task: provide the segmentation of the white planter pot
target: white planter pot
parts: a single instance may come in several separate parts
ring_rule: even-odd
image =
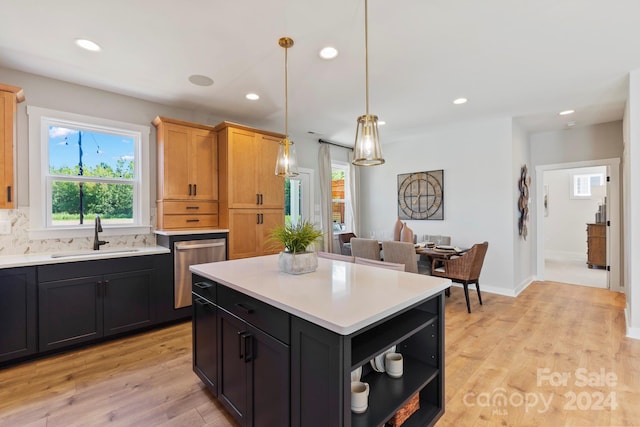
[[[317,252],[302,252],[294,254],[287,252],[280,252],[278,260],[278,263],[280,271],[290,274],[302,274],[316,271],[318,264]]]

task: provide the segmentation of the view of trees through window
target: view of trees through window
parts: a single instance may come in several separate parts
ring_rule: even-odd
[[[83,224],[87,221],[92,222],[97,214],[108,223],[133,223],[134,182],[135,176],[135,142],[132,137],[92,131],[88,131],[56,126],[49,126],[49,164],[47,180],[50,186],[51,202],[51,220],[53,225]]]

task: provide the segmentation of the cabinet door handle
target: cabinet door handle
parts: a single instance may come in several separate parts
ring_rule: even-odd
[[[201,220],[197,219],[187,219],[186,222],[198,222]]]
[[[211,283],[205,282],[195,282],[193,285],[200,289],[204,290],[209,288],[213,286]]]
[[[192,194],[192,184],[189,184],[189,196],[193,195]]]
[[[199,206],[186,206],[186,209],[189,210],[195,210],[199,209]]]
[[[12,188],[11,186],[7,186],[7,201],[10,202],[12,201]]]
[[[206,304],[206,303],[203,299],[199,298],[195,298],[194,301],[197,304],[201,306],[205,306]]]
[[[102,281],[98,281],[96,284],[96,289],[97,297],[101,297],[102,295],[102,286],[103,282]]]
[[[104,283],[104,294],[105,298],[107,296],[107,292],[109,284],[109,280],[105,280]]]
[[[256,204],[259,205],[260,203],[260,194],[256,194]]]
[[[242,303],[235,303],[235,306],[239,309],[247,314],[251,314],[254,312],[254,308],[249,306]]]
[[[263,195],[261,192],[259,195],[259,204],[262,205],[263,203]]]
[[[193,184],[194,194],[192,195],[196,196],[197,194],[197,184]]]
[[[239,355],[239,359],[243,359],[245,356],[246,346],[246,342],[245,338],[247,333],[246,331],[240,331],[236,334],[238,335]]]
[[[256,214],[256,224],[260,224],[260,214]]]
[[[253,334],[246,333],[245,335],[244,333],[242,338],[244,342],[245,352],[245,363],[248,363],[252,361],[253,342],[252,335]]]

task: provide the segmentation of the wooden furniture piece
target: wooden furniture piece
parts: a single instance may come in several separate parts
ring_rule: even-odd
[[[384,253],[384,260],[387,262],[403,264],[405,265],[405,271],[414,273],[418,273],[418,267],[417,262],[416,249],[413,243],[397,241],[382,241],[382,249]]]
[[[268,241],[271,231],[275,226],[284,224],[284,179],[274,174],[279,142],[285,135],[265,131],[223,121],[216,128],[219,150],[219,203],[220,227],[229,229],[228,253],[230,259],[236,259],[277,253],[283,250],[281,246]]]
[[[356,257],[364,258],[381,261],[380,250],[380,243],[375,239],[359,238],[355,237],[350,240],[351,250],[352,255]]]
[[[344,233],[338,234],[338,240],[341,254],[344,255],[351,256],[350,240],[354,237],[358,237],[353,233],[349,232],[348,233]],[[350,245],[344,245],[348,243]]]
[[[24,101],[24,94],[21,88],[4,84],[0,84],[0,209],[13,209],[15,205],[14,170],[14,153],[17,103]]]
[[[313,274],[291,275],[279,273],[276,255],[192,266],[193,283],[205,283],[209,297],[205,299],[217,307],[217,336],[195,333],[194,349],[203,349],[202,336],[217,343],[217,377],[205,382],[210,389],[215,383],[218,398],[242,425],[267,425],[359,427],[384,425],[418,393],[420,408],[406,420],[405,426],[433,426],[444,412],[444,291],[450,284],[450,280],[322,258],[318,259],[318,268]],[[372,370],[369,361],[393,346],[404,355],[404,375],[399,379]],[[350,396],[351,372],[362,367],[362,380],[370,385],[368,410],[361,414],[351,413]],[[196,298],[203,298],[203,292],[193,287]],[[194,360],[202,361],[201,355],[195,355]]]
[[[482,305],[481,293],[479,286],[479,278],[484,260],[488,247],[488,242],[473,245],[472,248],[458,257],[440,260],[434,258],[432,262],[432,269],[431,274],[434,276],[448,278],[455,282],[463,285],[468,312],[471,313],[468,289],[468,284],[475,284],[480,304]],[[442,267],[435,266],[437,262],[442,263]]]
[[[606,223],[587,223],[587,263],[589,268],[597,267],[602,268],[606,268],[607,263],[606,256]]]
[[[214,228],[218,226],[218,179],[217,136],[213,127],[158,116],[152,121],[157,129],[157,229],[164,230]]]

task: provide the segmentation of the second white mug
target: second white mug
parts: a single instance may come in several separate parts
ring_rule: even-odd
[[[403,358],[402,354],[393,352],[385,354],[385,370],[388,374],[390,376],[394,378],[400,378],[403,374]]]

